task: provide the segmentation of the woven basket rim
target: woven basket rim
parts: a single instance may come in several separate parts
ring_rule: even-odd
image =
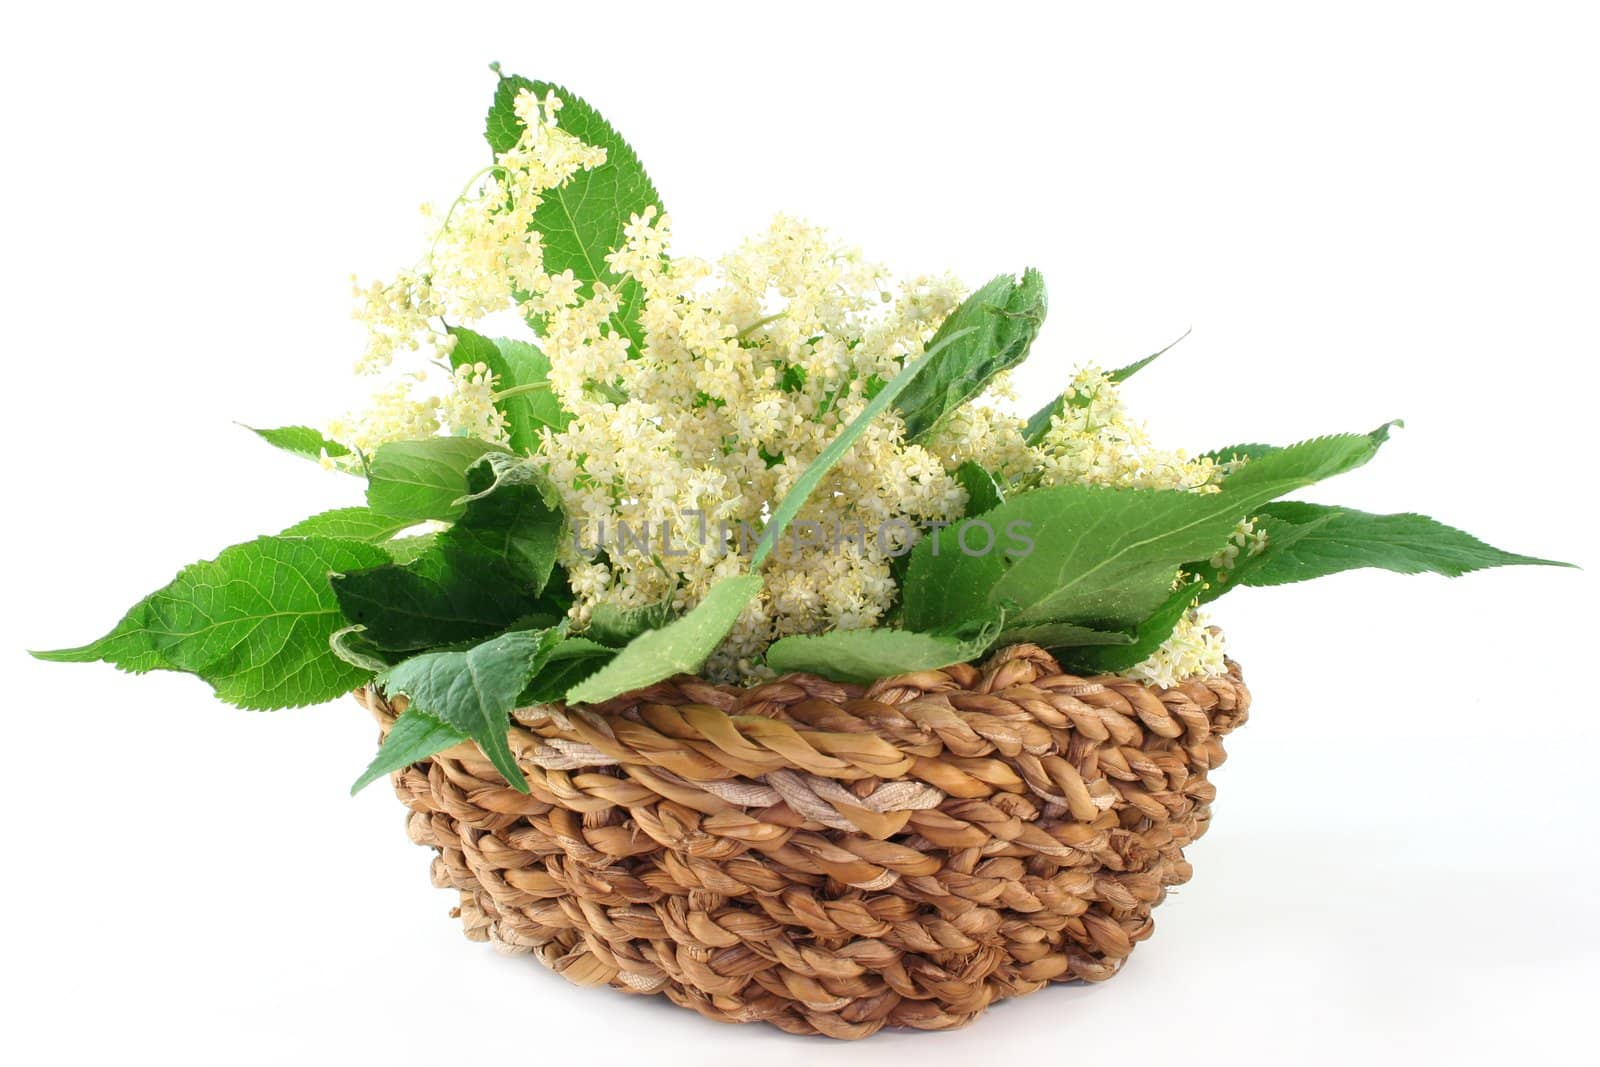
[[[657,792],[698,809],[788,807],[825,826],[862,832],[883,840],[903,830],[907,813],[927,809],[952,796],[978,800],[1021,787],[1086,819],[1110,805],[1110,793],[1096,793],[1055,749],[1050,735],[1031,723],[1010,722],[1001,708],[1027,705],[1031,716],[1049,716],[1090,735],[1128,742],[1139,727],[1158,737],[1201,743],[1213,732],[1210,709],[1237,704],[1249,706],[1240,669],[1229,659],[1227,674],[1161,687],[1113,675],[1079,676],[1062,671],[1050,654],[1032,643],[1002,648],[984,661],[886,677],[863,687],[797,672],[750,686],[720,684],[684,674],[594,705],[541,704],[516,709],[508,736],[512,753],[523,772],[582,772],[626,765],[631,775],[648,775]],[[519,797],[470,740],[442,753],[471,775],[462,782],[480,796],[499,789],[508,811]],[[997,768],[964,765],[959,752],[988,748],[1026,762],[1033,775],[997,777]],[[368,686],[355,693],[386,731],[407,704],[403,695],[390,700]]]

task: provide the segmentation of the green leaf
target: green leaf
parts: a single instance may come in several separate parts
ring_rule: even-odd
[[[420,558],[437,544],[438,534],[433,532],[397,538],[382,543],[382,547],[389,557],[391,562],[398,564],[407,564]]]
[[[561,626],[542,630],[505,633],[467,650],[425,653],[406,660],[379,677],[378,682],[386,694],[402,693],[410,699],[407,715],[414,709],[431,717],[453,732],[472,738],[512,787],[525,794],[529,787],[510,750],[507,735],[510,724],[509,715],[524,687],[563,637]]]
[[[614,648],[623,647],[641,634],[665,626],[672,618],[672,598],[668,597],[655,603],[636,608],[620,609],[604,602],[593,609],[586,635],[603,645]]]
[[[1204,453],[1199,458],[1209,458],[1219,464],[1249,460],[1253,457],[1277,451],[1279,446],[1256,443],[1248,443],[1234,445]]]
[[[1139,371],[1152,363],[1187,338],[1192,331],[1192,328],[1187,330],[1175,340],[1152,354],[1108,373],[1108,377],[1111,382],[1119,384],[1126,381]]]
[[[83,648],[40,654],[42,658],[69,661],[103,659],[127,670],[173,669],[196,674],[212,685],[220,699],[241,707],[259,709],[300,706],[327,701],[362,684],[369,675],[336,658],[329,647],[330,636],[347,624],[329,585],[329,575],[370,566],[385,559],[380,549],[360,542],[320,537],[267,538],[227,548],[216,559],[187,566],[171,583],[137,604],[109,635]]]
[[[766,665],[779,673],[804,672],[847,682],[869,683],[882,678],[969,662],[984,654],[1001,631],[998,617],[975,635],[966,637],[891,629],[838,630],[814,635],[797,635],[779,639],[766,652]]]
[[[441,549],[451,553],[472,549],[506,563],[510,580],[537,593],[543,591],[554,569],[558,543],[566,525],[557,492],[534,463],[499,454],[489,454],[468,470],[468,493],[465,512],[452,528],[440,535]]]
[[[385,738],[376,757],[350,789],[353,796],[378,778],[418,762],[468,739],[465,733],[457,730],[436,717],[414,708],[409,708],[398,717]]]
[[[329,457],[338,458],[350,455],[349,449],[326,437],[315,429],[304,426],[288,426],[276,428],[260,428],[245,426],[250,430],[275,447],[314,461],[320,461],[325,453]]]
[[[928,351],[940,353],[906,389],[896,405],[905,420],[905,440],[914,441],[927,433],[945,414],[981,394],[995,376],[1023,361],[1045,318],[1047,303],[1042,275],[1031,268],[1025,271],[1020,283],[1011,275],[1000,275],[973,294],[945,319],[929,343]]]
[[[147,621],[148,598],[133,606],[108,634],[89,644],[72,648],[30,652],[33,657],[46,661],[79,663],[101,661],[109,663],[121,670],[137,674],[159,669],[176,670],[162,655]]]
[[[616,656],[617,650],[582,637],[567,637],[552,650],[545,663],[524,689],[517,702],[518,707],[561,702],[571,688],[594,673]]]
[[[453,520],[463,512],[463,499],[469,492],[466,471],[485,454],[502,450],[497,446],[477,439],[464,437],[436,437],[419,440],[394,442],[381,446],[372,457],[369,466],[368,505],[377,513],[414,522],[430,519]]]
[[[515,76],[502,76],[487,118],[486,137],[497,155],[514,146],[524,130],[513,109],[519,92],[529,89],[542,99],[551,91],[564,102],[557,119],[559,127],[584,142],[606,150],[606,163],[591,170],[577,172],[564,186],[548,191],[534,214],[534,229],[542,236],[544,269],[553,274],[570,269],[582,284],[583,295],[591,295],[594,282],[602,282],[618,290],[621,305],[611,321],[613,328],[629,339],[633,355],[641,353],[645,338],[638,320],[643,304],[643,289],[634,279],[617,275],[606,262],[606,255],[625,244],[624,229],[632,216],[660,203],[660,197],[632,148],[590,104],[563,87]]]
[[[870,400],[855,419],[834,437],[797,479],[771,515],[751,560],[752,572],[760,568],[782,534],[823,478],[839,461],[873,421],[951,346],[965,340],[977,327],[970,326],[947,334],[942,330],[921,356],[905,367]]]
[[[1366,462],[1386,437],[1387,426],[1369,435],[1341,435],[1302,442],[1256,460],[1228,479],[1221,492],[1208,494],[1071,485],[1036,490],[1014,496],[983,518],[995,533],[997,550],[977,556],[960,551],[960,523],[922,540],[912,552],[905,585],[905,624],[908,629],[938,631],[999,609],[1007,611],[1006,641],[1012,633],[1045,623],[1071,623],[1101,631],[1127,631],[1152,615],[1168,598],[1174,573],[1186,562],[1209,557],[1224,544],[1237,523],[1274,498]],[[997,547],[1016,544],[1015,530],[1033,542],[1030,552]]]
[[[1405,513],[1384,515],[1302,502],[1279,502],[1263,506],[1256,522],[1269,534],[1265,551],[1254,557],[1241,556],[1229,578],[1234,585],[1266,586],[1302,581],[1358,568],[1377,568],[1404,574],[1431,572],[1453,577],[1481,569],[1513,565],[1572,566],[1564,563],[1502,551],[1465,532],[1422,515]]]
[[[383,515],[369,508],[356,506],[330,510],[309,517],[283,530],[278,536],[284,537],[305,536],[321,536],[357,540],[372,543],[385,542],[401,531],[415,525],[415,521]]]
[[[1108,643],[1088,642],[1066,646],[1049,646],[1065,668],[1079,674],[1111,673],[1132,667],[1148,658],[1170,637],[1178,623],[1194,605],[1201,590],[1200,582],[1187,581],[1178,589],[1173,591],[1166,602],[1129,634],[1126,642]]]
[[[472,331],[451,326],[448,332],[457,339],[451,354],[452,367],[459,367],[482,363],[495,375],[496,407],[505,416],[510,448],[518,454],[533,455],[541,446],[540,432],[545,426],[558,433],[565,428],[573,416],[562,408],[549,386],[550,363],[548,357],[533,344],[504,338],[490,339]]]
[[[726,636],[747,605],[760,591],[762,583],[759,575],[748,574],[720,579],[696,607],[667,626],[639,635],[602,669],[572,687],[567,694],[568,702],[598,703],[676,675],[697,671]]]
[[[957,482],[967,491],[968,499],[964,514],[968,517],[979,515],[998,507],[1003,501],[1003,491],[993,475],[974,461],[966,460],[954,472]]]
[[[1136,633],[1131,630],[1104,630],[1088,625],[1058,621],[1032,624],[1005,630],[1005,644],[1032,643],[1047,649],[1058,649],[1085,646],[1122,646],[1134,644]]]
[[[1070,401],[1064,391],[1036,411],[1026,422],[1023,431],[1024,441],[1030,445],[1037,445],[1049,430],[1053,419],[1063,415],[1068,406],[1085,406],[1089,399],[1075,395]],[[1122,383],[1169,351],[1188,336],[1191,331],[1186,330],[1184,334],[1158,351],[1135,362],[1110,372],[1107,376],[1112,383]]]
[[[337,598],[351,622],[366,626],[365,637],[381,649],[415,650],[481,638],[516,623],[562,614],[540,597],[554,570],[557,545],[565,523],[561,512],[547,496],[552,491],[532,465],[497,453],[483,456],[465,474],[462,517],[406,564],[389,563],[338,577],[333,584]]]

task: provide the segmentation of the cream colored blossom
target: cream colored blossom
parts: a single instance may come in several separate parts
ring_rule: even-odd
[[[514,104],[524,132],[440,215],[428,253],[415,269],[360,289],[358,312],[370,335],[360,368],[395,375],[366,411],[331,425],[333,438],[366,454],[387,441],[451,432],[506,443],[506,421],[493,402],[498,384],[486,364],[449,369],[453,340],[444,323],[471,326],[508,311],[541,322],[538,344],[551,361],[549,388],[573,419],[562,431],[545,430],[537,453],[563,500],[575,534],[559,549],[573,596],[572,625],[581,632],[599,604],[640,608],[667,600],[680,613],[694,606],[718,580],[741,573],[767,518],[817,456],[924,345],[965,293],[947,274],[899,279],[816,226],[783,215],[716,261],[673,255],[671,219],[653,204],[631,216],[605,263],[623,282],[585,287],[570,269],[550,274],[535,217],[550,192],[606,158],[560,127],[560,97],[522,93]],[[933,526],[962,518],[968,498],[951,471],[975,460],[1012,490],[1069,483],[1214,492],[1221,473],[1213,462],[1159,449],[1123,408],[1114,383],[1092,366],[1072,379],[1068,406],[1036,448],[1026,443],[1014,393],[1003,376],[985,396],[948,414],[919,443],[909,443],[893,410],[878,417],[823,480],[763,568],[764,593],[747,607],[705,669],[713,679],[751,680],[767,676],[761,654],[782,635],[881,625],[897,598],[892,562]],[[1221,639],[1191,615],[1155,655],[1128,674],[1162,684],[1221,669]],[[1226,552],[1259,550],[1256,532],[1242,527]],[[627,324],[620,320],[624,292],[633,304]]]
[[[1067,403],[1062,414],[1054,418],[1039,447],[1040,485],[1082,484],[1134,488],[1217,491],[1222,473],[1211,458],[1190,459],[1183,450],[1169,451],[1155,447],[1143,422],[1132,419],[1126,412],[1115,382],[1093,365],[1081,369],[1065,393]]]
[[[1172,687],[1189,678],[1214,676],[1226,673],[1225,644],[1221,631],[1209,625],[1203,612],[1191,611],[1180,620],[1173,633],[1149,658],[1122,673],[1127,677],[1159,686]]]

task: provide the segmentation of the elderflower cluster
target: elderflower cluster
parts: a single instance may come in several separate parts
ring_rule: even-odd
[[[1128,677],[1159,686],[1172,687],[1189,678],[1200,676],[1214,676],[1226,673],[1225,646],[1221,631],[1209,625],[1203,612],[1191,611],[1180,619],[1172,635],[1147,659],[1122,673]]]
[[[966,292],[948,275],[898,279],[814,226],[784,216],[715,262],[671,254],[671,219],[652,205],[632,217],[605,261],[617,280],[583,286],[570,269],[549,273],[535,214],[551,192],[607,157],[559,126],[560,98],[523,92],[514,104],[524,130],[440,217],[428,254],[419,268],[356,290],[369,341],[357,369],[395,374],[364,411],[328,426],[329,435],[361,456],[390,441],[453,433],[508,443],[495,374],[485,363],[453,365],[456,338],[444,324],[470,325],[507,310],[537,324],[550,366],[548,388],[570,419],[562,429],[546,427],[536,453],[560,494],[574,531],[561,547],[576,631],[602,606],[630,610],[669,601],[676,613],[690,609],[722,578],[740,573],[773,510],[822,451],[925,344]],[[1125,412],[1112,379],[1092,366],[1076,375],[1044,439],[1030,445],[1004,375],[983,397],[948,414],[918,444],[905,441],[903,421],[891,410],[876,418],[809,497],[802,516],[763,567],[764,585],[705,668],[713,679],[749,681],[762,675],[759,658],[771,641],[790,634],[882,625],[899,596],[891,563],[927,530],[963,517],[968,496],[952,472],[973,460],[1013,487],[1066,483],[1213,492],[1225,471],[1209,459],[1161,450]],[[1221,637],[1192,612],[1153,657],[1126,673],[1159,684],[1223,670]],[[1259,550],[1261,535],[1245,524],[1223,554]]]
[[[1128,417],[1114,381],[1093,365],[1080,370],[1064,395],[1063,413],[1055,416],[1042,442],[1040,481],[1041,485],[1086,484],[1139,488],[1216,491],[1223,473],[1211,458],[1190,459],[1183,450],[1167,451],[1154,447],[1144,423]]]
[[[544,347],[551,360],[551,386],[573,419],[564,431],[547,435],[543,450],[577,531],[565,562],[573,568],[578,624],[598,603],[637,608],[669,598],[679,609],[694,605],[716,581],[745,567],[733,538],[759,533],[766,518],[827,444],[863,410],[872,393],[918,351],[963,294],[950,279],[920,278],[901,283],[815,227],[785,217],[714,264],[668,255],[670,220],[649,211],[630,222],[626,243],[610,260],[642,286],[644,302],[637,339],[612,328],[618,294],[601,285],[592,299],[551,311]],[[714,677],[752,677],[756,659],[770,642],[786,634],[876,625],[896,598],[888,545],[870,534],[887,522],[948,522],[961,516],[967,497],[938,454],[906,441],[897,415],[876,420],[809,498],[803,517],[808,528],[782,540],[764,570],[765,594],[748,608],[707,668]],[[620,528],[652,533],[646,544],[617,539]],[[605,561],[583,559],[583,546],[603,543]]]

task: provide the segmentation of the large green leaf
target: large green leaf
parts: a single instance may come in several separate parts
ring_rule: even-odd
[[[1185,580],[1151,616],[1144,620],[1127,635],[1129,639],[1126,643],[1082,642],[1049,646],[1065,668],[1083,674],[1109,673],[1127,669],[1147,659],[1170,637],[1179,622],[1195,603],[1202,586],[1199,582]]]
[[[462,517],[405,564],[391,562],[334,579],[334,592],[351,622],[365,626],[364,637],[379,648],[394,650],[421,649],[481,638],[516,623],[559,616],[561,612],[541,596],[552,574],[564,520],[543,479],[530,464],[502,455],[485,455],[465,473]]]
[[[424,720],[396,740],[393,730],[384,748],[393,742],[398,748],[391,760],[383,761],[383,748],[375,767],[400,758],[399,767],[423,757],[414,754],[436,741],[435,752],[453,742],[451,735],[471,737],[512,787],[525,794],[528,785],[512,754],[508,742],[509,716],[524,688],[562,638],[562,627],[505,633],[464,651],[430,652],[407,659],[379,677],[378,683],[387,695],[405,694],[410,702],[406,714],[419,711],[441,725],[437,729]],[[372,779],[364,775],[357,787]]]
[[[566,526],[557,491],[534,463],[499,454],[488,454],[467,471],[469,494],[465,499],[465,512],[456,524],[439,536],[439,550],[450,554],[471,550],[504,562],[510,581],[538,592],[544,591],[555,566],[558,543]]]
[[[513,108],[518,93],[530,90],[542,99],[552,91],[564,102],[557,119],[559,127],[587,144],[606,149],[606,163],[591,170],[578,172],[562,187],[548,191],[534,216],[534,227],[542,237],[544,268],[552,274],[571,269],[587,295],[595,282],[603,282],[619,291],[620,305],[611,326],[629,339],[635,355],[643,349],[644,335],[638,320],[643,303],[643,289],[635,280],[617,275],[606,262],[606,255],[625,244],[624,229],[632,216],[660,203],[660,197],[634,151],[596,109],[564,87],[515,76],[501,76],[486,122],[486,138],[497,155],[514,146],[524,129]]]
[[[349,449],[325,436],[315,429],[304,426],[289,426],[274,428],[247,428],[275,447],[314,461],[320,461],[325,453],[328,457],[337,458],[350,455]]]
[[[195,673],[212,685],[221,699],[241,707],[259,709],[299,706],[327,701],[362,684],[368,674],[333,656],[328,638],[347,624],[328,582],[331,574],[373,566],[386,558],[380,549],[362,542],[314,537],[264,538],[225,549],[216,559],[187,566],[170,584],[138,603],[108,636],[80,648],[35,654],[42,658],[64,661],[104,660],[130,671],[169,669]]]
[[[539,450],[541,430],[547,427],[559,433],[573,417],[562,408],[549,386],[550,361],[537,347],[526,342],[502,338],[491,339],[461,327],[450,327],[449,331],[457,340],[451,354],[452,365],[457,368],[482,363],[495,375],[496,406],[505,418],[509,443],[513,452],[529,456]]]
[[[891,629],[836,630],[820,634],[787,636],[768,647],[766,665],[779,673],[806,672],[847,682],[868,683],[885,677],[969,662],[984,654],[1001,631],[998,617],[978,633],[966,637]]]
[[[409,708],[396,719],[378,753],[366,770],[351,787],[351,795],[355,794],[380,777],[420,761],[468,739],[468,735],[432,715],[414,708]]]
[[[623,647],[639,635],[666,625],[672,618],[672,599],[669,597],[651,604],[629,609],[620,609],[610,604],[598,604],[592,611],[586,635],[601,644],[613,648]]]
[[[385,444],[376,450],[369,464],[368,505],[377,513],[414,522],[426,520],[455,520],[464,510],[463,498],[469,493],[466,470],[486,454],[503,450],[492,444],[469,437],[436,437]]]
[[[1232,584],[1263,586],[1297,582],[1357,568],[1377,568],[1405,574],[1431,572],[1453,577],[1480,569],[1512,565],[1572,566],[1564,563],[1502,551],[1465,532],[1419,514],[1374,514],[1346,508],[1287,501],[1264,505],[1256,521],[1268,534],[1265,551],[1254,557],[1242,556],[1228,578]]]
[[[915,440],[927,433],[944,415],[981,394],[995,376],[1021,363],[1044,322],[1047,304],[1042,274],[1030,267],[1019,282],[1011,275],[998,276],[973,294],[945,319],[928,345],[928,351],[938,353],[907,387],[895,404],[905,420],[906,440]]]
[[[976,556],[961,551],[962,522],[925,539],[913,551],[905,585],[904,623],[908,629],[938,631],[999,609],[1007,612],[1007,634],[1046,623],[1075,623],[1099,631],[1128,631],[1149,617],[1168,599],[1173,575],[1185,562],[1208,557],[1224,544],[1237,523],[1269,500],[1366,462],[1386,437],[1387,426],[1369,435],[1341,435],[1302,442],[1256,460],[1228,480],[1221,492],[1208,494],[1070,485],[1037,490],[1014,496],[980,519],[994,530],[997,546],[1010,543],[1013,529],[1032,541],[1032,551],[999,550]]]
[[[387,541],[396,534],[416,524],[412,520],[383,515],[367,507],[356,506],[329,510],[309,517],[283,530],[278,536],[319,536],[349,539],[377,543]]]
[[[761,591],[760,575],[746,574],[719,580],[694,609],[670,624],[638,636],[601,669],[572,687],[566,696],[569,702],[597,703],[675,675],[697,671],[726,636],[748,603]]]
[[[597,671],[617,655],[617,650],[581,636],[572,636],[565,639],[552,650],[543,665],[529,682],[518,699],[517,707],[560,702],[571,688]]]

